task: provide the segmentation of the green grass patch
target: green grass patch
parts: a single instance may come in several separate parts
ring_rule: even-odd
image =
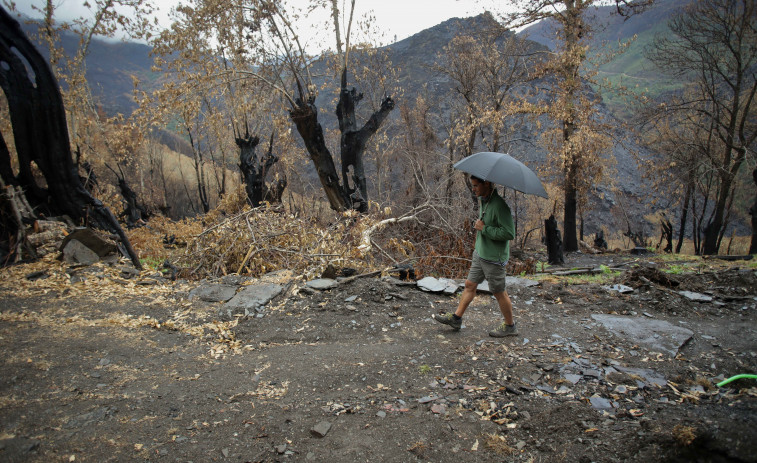
[[[143,258],[140,258],[140,262],[144,268],[150,268],[156,270],[158,270],[162,268],[164,260],[156,257],[147,257]]]
[[[603,285],[612,283],[616,276],[620,274],[620,272],[614,271],[591,274],[567,275],[556,276],[560,282],[570,285],[594,284]]]
[[[670,274],[678,275],[682,274],[686,272],[686,267],[683,265],[673,264],[664,269],[663,268],[663,272]]]

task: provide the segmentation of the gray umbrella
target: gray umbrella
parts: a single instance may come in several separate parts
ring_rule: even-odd
[[[454,164],[454,168],[470,174],[483,180],[505,186],[527,194],[531,194],[547,198],[549,198],[541,182],[534,172],[522,163],[507,154],[491,152],[479,152],[463,159]]]

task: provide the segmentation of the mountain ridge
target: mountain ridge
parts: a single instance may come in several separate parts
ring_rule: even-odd
[[[439,24],[383,48],[389,55],[391,62],[399,66],[399,82],[408,101],[413,101],[424,86],[432,92],[439,92],[451,89],[451,83],[445,76],[434,73],[432,67],[439,53],[459,33],[482,33],[488,29],[502,27],[489,12],[468,18],[451,18]],[[110,42],[94,40],[88,60],[88,79],[96,97],[100,99],[107,113],[121,112],[128,114],[136,107],[131,95],[134,87],[130,75],[137,75],[142,82],[151,83],[161,77],[153,72],[149,46],[132,42]],[[631,150],[617,144],[607,156],[616,159],[619,183],[617,187],[624,196],[638,198],[644,195],[639,183],[640,176]],[[612,188],[600,187],[594,201],[596,212],[586,216],[587,223],[594,224],[586,232],[593,233],[613,206],[619,203]],[[518,147],[522,158],[529,161],[532,166],[544,163],[547,156],[545,149],[526,143]],[[62,39],[65,47],[75,45],[74,36]],[[325,127],[336,124],[330,115],[322,122]],[[533,127],[526,130],[531,138],[536,137]],[[636,213],[640,210],[638,206],[627,206]],[[394,111],[391,117],[398,118],[398,111]],[[610,116],[604,108],[600,110]]]

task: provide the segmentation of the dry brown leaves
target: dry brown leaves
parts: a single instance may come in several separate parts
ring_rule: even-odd
[[[149,278],[148,271],[131,280],[124,280],[120,274],[120,265],[114,266],[102,263],[97,263],[89,267],[84,281],[72,283],[71,274],[76,273],[72,268],[57,259],[56,253],[45,256],[34,262],[7,267],[0,269],[0,291],[11,293],[18,297],[26,297],[52,294],[60,297],[87,296],[97,301],[103,301],[124,296],[142,296],[145,305],[159,304],[167,302],[166,298],[177,289],[166,286],[139,284]],[[34,273],[41,273],[43,277],[36,279],[27,279],[26,276]],[[126,260],[122,259],[122,265],[130,265]]]
[[[214,210],[200,218],[175,222],[162,218],[152,219],[148,226],[132,231],[129,238],[142,259],[157,267],[166,259],[180,268],[180,276],[188,278],[200,278],[233,274],[258,276],[284,268],[307,278],[318,276],[329,263],[339,268],[349,267],[361,271],[373,271],[374,264],[371,258],[366,259],[357,248],[360,233],[381,219],[370,215],[362,216],[349,212],[334,216],[330,223],[324,224],[316,218],[300,217],[289,213],[282,207],[261,207],[253,209],[246,205],[243,195],[236,193],[230,195]],[[164,242],[166,238],[171,238],[170,246]]]

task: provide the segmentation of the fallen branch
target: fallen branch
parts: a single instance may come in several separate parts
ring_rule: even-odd
[[[345,278],[337,282],[338,285],[350,283],[356,280],[361,278],[370,277],[382,274],[383,272],[391,270],[391,266],[390,268],[386,268],[382,270],[373,271]]]
[[[364,255],[370,251],[373,247],[372,238],[372,234],[384,228],[390,224],[396,224],[414,220],[421,223],[420,219],[418,217],[419,214],[433,208],[429,203],[425,203],[398,217],[394,217],[382,220],[374,224],[362,232],[360,245],[358,246],[358,250]]]

